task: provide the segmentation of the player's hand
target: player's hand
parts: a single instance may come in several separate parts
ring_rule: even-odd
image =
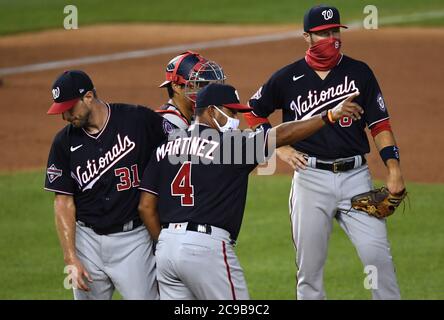
[[[92,283],[93,281],[91,277],[83,265],[77,257],[68,264],[72,267],[69,272],[71,274],[72,284],[73,288],[85,291],[90,291],[89,286],[88,288],[87,282],[88,282]]]
[[[294,170],[298,171],[301,169],[306,169],[307,161],[303,156],[304,155],[293,148],[293,147],[287,145],[281,147],[276,150],[277,156],[283,161],[290,165]]]
[[[359,92],[355,92],[350,96],[336,106],[332,109],[332,117],[335,122],[340,119],[344,117],[349,117],[353,119],[353,120],[357,120],[361,119],[361,114],[365,113],[364,112],[361,106],[354,102],[352,102],[354,98],[356,98],[359,94]]]

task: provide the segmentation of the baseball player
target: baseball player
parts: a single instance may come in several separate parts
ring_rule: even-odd
[[[224,83],[226,77],[220,65],[203,57],[199,54],[191,51],[187,51],[171,59],[166,68],[165,81],[158,87],[167,89],[169,101],[157,110],[161,115],[171,123],[174,128],[183,129],[187,129],[191,123],[194,112],[195,97],[198,90],[210,83]]]
[[[45,185],[45,189],[55,193],[54,205],[56,226],[66,265],[70,267],[75,299],[111,299],[115,287],[125,299],[158,299],[157,283],[155,277],[155,263],[152,251],[152,241],[138,214],[137,208],[140,195],[138,190],[141,174],[147,163],[152,151],[166,136],[164,129],[166,120],[146,107],[123,104],[110,104],[99,99],[89,76],[81,70],[64,71],[55,81],[52,88],[54,102],[47,114],[60,114],[69,124],[56,135],[49,154]]]
[[[386,104],[377,81],[372,71],[365,63],[353,59],[341,53],[340,27],[347,28],[341,24],[338,9],[330,6],[316,6],[307,11],[304,17],[304,38],[308,45],[305,57],[277,71],[257,92],[248,103],[254,109],[246,117],[252,127],[267,121],[267,117],[276,109],[282,109],[284,122],[309,118],[342,101],[363,107],[365,112],[362,119],[342,118],[334,126],[326,126],[313,135],[286,148],[279,149],[280,155],[296,168],[303,169],[294,172],[289,202],[293,238],[296,250],[297,278],[297,299],[325,299],[323,272],[327,255],[328,241],[335,217],[355,247],[364,266],[375,266],[378,272],[378,280],[372,291],[373,299],[401,299],[387,237],[386,221],[369,216],[362,212],[351,209],[350,199],[355,195],[372,189],[372,182],[365,156],[370,150],[365,130],[366,125],[370,130],[377,148],[388,170],[386,183],[390,193],[397,194],[405,189],[399,162],[399,153],[391,127]]]
[[[234,250],[234,245],[239,233],[245,205],[247,191],[248,175],[273,147],[293,143],[311,134],[325,125],[345,115],[358,119],[362,110],[359,106],[346,104],[338,105],[330,111],[303,121],[287,122],[272,129],[267,123],[255,132],[249,131],[244,133],[237,129],[239,122],[236,113],[251,111],[249,107],[240,104],[237,92],[232,86],[221,84],[210,84],[198,92],[195,112],[197,121],[186,131],[181,131],[176,137],[172,137],[156,149],[145,171],[140,188],[142,192],[139,208],[140,214],[152,237],[158,240],[156,253],[157,275],[161,299],[250,299],[243,272]]]

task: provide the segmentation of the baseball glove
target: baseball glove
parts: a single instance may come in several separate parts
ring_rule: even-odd
[[[362,193],[352,197],[351,202],[352,206],[354,209],[363,211],[367,213],[371,216],[376,217],[380,219],[387,217],[393,214],[396,209],[406,197],[407,193],[405,189],[401,192],[397,194],[391,194],[386,187],[381,187],[381,188],[368,191],[369,192]]]

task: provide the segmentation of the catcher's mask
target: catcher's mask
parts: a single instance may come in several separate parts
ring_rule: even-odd
[[[221,67],[213,61],[208,60],[204,58],[199,54],[191,51],[187,51],[173,58],[168,64],[166,70],[166,80],[158,87],[165,87],[171,82],[185,86],[185,93],[188,98],[194,102],[195,102],[197,93],[199,90],[210,83],[224,83],[226,77]]]

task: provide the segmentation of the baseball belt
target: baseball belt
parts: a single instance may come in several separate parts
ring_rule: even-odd
[[[345,172],[355,168],[356,166],[356,160],[358,160],[354,157],[349,157],[351,158],[342,159],[333,161],[329,160],[316,159],[316,162],[315,167],[318,169],[327,170],[336,173],[341,172]],[[363,165],[367,163],[366,158],[362,155],[358,155],[361,159],[361,165]],[[305,159],[308,160],[308,156],[303,155]]]

